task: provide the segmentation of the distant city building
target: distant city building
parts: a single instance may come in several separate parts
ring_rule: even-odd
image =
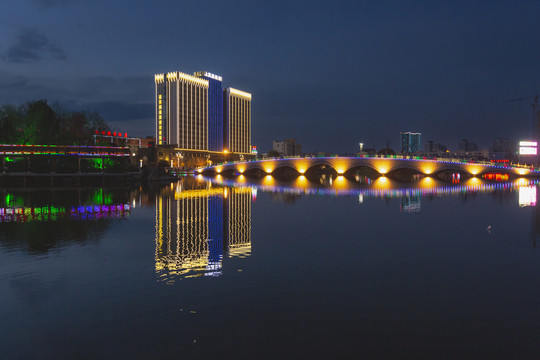
[[[489,159],[499,161],[516,161],[518,157],[517,153],[518,151],[518,142],[504,138],[497,138],[494,142],[492,146],[489,151]]]
[[[447,151],[447,147],[446,146],[439,143],[437,143],[431,140],[430,140],[425,144],[424,145],[424,152],[427,153],[444,153]]]
[[[296,143],[295,139],[286,139],[283,141],[273,141],[273,150],[279,153],[280,155],[285,156],[297,156],[302,154],[302,150],[301,145],[300,143]]]
[[[468,140],[466,139],[462,139],[459,143],[458,147],[458,151],[469,152],[478,150],[478,147],[476,143]]]
[[[246,92],[231,88],[223,89],[222,84],[222,77],[204,71],[195,73],[194,76],[176,71],[165,74],[155,74],[156,132],[157,145],[167,145],[175,147],[175,151],[186,151],[208,153],[251,154],[251,94]]]
[[[421,133],[407,132],[400,133],[401,137],[401,152],[409,154],[414,153],[419,153],[422,149],[421,137]]]

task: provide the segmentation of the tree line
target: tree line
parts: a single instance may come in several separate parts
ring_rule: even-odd
[[[97,131],[107,131],[111,128],[97,112],[79,112],[68,111],[57,104],[50,106],[46,100],[35,100],[19,105],[8,104],[0,106],[0,144],[46,145],[94,145],[93,135]]]

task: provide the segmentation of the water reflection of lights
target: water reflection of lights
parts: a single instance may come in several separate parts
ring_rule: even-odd
[[[347,181],[344,176],[340,175],[339,174],[333,184],[333,186],[335,189],[339,189],[343,188],[347,186]]]
[[[263,179],[263,185],[269,186],[273,186],[275,183],[274,178],[270,175],[266,175]]]
[[[257,188],[255,187],[253,187],[251,188],[252,192],[252,200],[254,203],[257,197]]]
[[[307,178],[303,175],[301,175],[295,179],[295,185],[305,186],[309,184]]]
[[[424,188],[430,188],[434,186],[434,179],[433,179],[430,177],[425,177],[419,181],[418,186]]]
[[[529,183],[530,182],[526,179],[524,178],[520,178],[515,181],[516,185],[521,186],[527,186]]]
[[[519,206],[521,207],[532,206],[536,206],[537,199],[537,195],[536,186],[532,185],[534,186],[520,186],[519,189]]]
[[[390,186],[390,182],[388,178],[384,176],[377,178],[372,184],[373,188],[376,190],[384,190],[389,188]]]
[[[223,273],[223,257],[245,257],[251,254],[251,204],[256,197],[257,187],[235,187],[231,188],[214,186],[209,182],[202,184],[186,178],[187,185],[179,192],[170,193],[168,187],[156,198],[155,269],[160,281],[171,283],[179,279],[203,276],[217,277]]]
[[[70,208],[54,206],[20,207],[12,207],[0,208],[0,223],[15,222],[52,221],[61,219],[80,220],[94,220],[104,218],[127,218],[130,214],[133,205],[125,204],[71,206]]]

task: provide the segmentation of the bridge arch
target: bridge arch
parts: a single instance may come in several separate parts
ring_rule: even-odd
[[[301,174],[296,168],[289,164],[283,164],[281,165],[276,167],[271,174],[276,177],[277,177],[281,179],[292,179],[297,177],[301,175]]]
[[[353,176],[357,174],[368,175],[370,175],[370,177],[375,178],[380,177],[381,175],[374,166],[372,166],[368,164],[357,164],[347,169],[344,174],[347,177]]]

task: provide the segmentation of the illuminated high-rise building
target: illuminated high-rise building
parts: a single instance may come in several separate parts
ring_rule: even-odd
[[[225,146],[230,152],[237,153],[251,153],[251,94],[232,88],[227,88],[224,93],[224,111],[225,133]]]
[[[208,150],[208,136],[207,132],[208,120],[208,88],[209,84],[207,80],[179,72],[170,72],[165,75],[161,74],[155,76],[156,88],[156,136],[158,145],[174,145],[182,149],[199,150]]]
[[[231,88],[223,89],[222,82],[222,77],[203,71],[190,75],[178,71],[155,75],[156,109],[156,144],[173,146],[179,150],[213,153],[251,154],[251,94],[246,92]]]
[[[421,137],[421,133],[409,132],[400,132],[401,138],[401,153],[416,153],[421,151],[422,149]]]

